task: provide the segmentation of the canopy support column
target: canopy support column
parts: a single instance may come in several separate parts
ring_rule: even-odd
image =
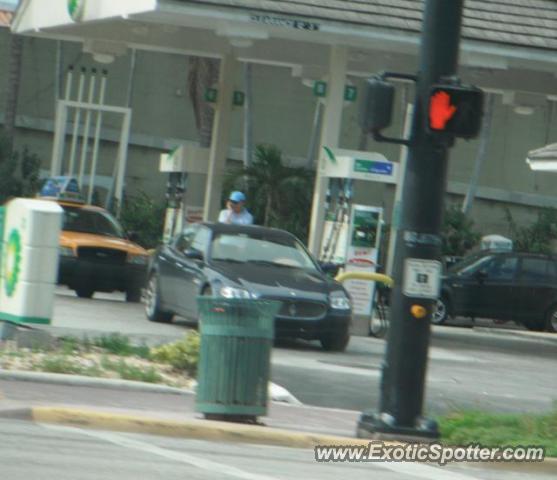
[[[221,207],[221,194],[229,144],[234,84],[234,75],[237,64],[236,60],[231,54],[227,54],[221,60],[220,65],[218,93],[209,158],[209,162],[204,204],[204,221],[216,221]]]
[[[339,143],[341,127],[345,85],[347,69],[348,50],[345,46],[331,46],[327,99],[325,104],[320,145],[319,151],[312,207],[308,247],[311,253],[319,257],[324,226],[325,204],[328,179],[321,174],[324,168],[324,162],[328,161],[325,156],[324,146],[334,149],[339,147]]]

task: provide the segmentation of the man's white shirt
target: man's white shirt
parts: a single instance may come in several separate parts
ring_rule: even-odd
[[[237,214],[231,210],[225,209],[220,212],[218,220],[221,223],[225,223],[243,225],[249,225],[253,224],[253,217],[245,208],[239,213]]]

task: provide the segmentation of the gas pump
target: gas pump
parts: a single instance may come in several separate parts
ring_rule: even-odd
[[[186,188],[187,173],[185,172],[181,153],[179,147],[168,154],[162,154],[160,160],[160,171],[168,174],[166,197],[167,204],[163,234],[163,242],[168,243],[173,236],[182,229],[182,220],[183,216],[182,209],[184,195]]]
[[[324,233],[320,251],[320,260],[325,263],[341,264],[346,272],[376,273],[383,220],[383,211],[382,207],[353,204],[354,192],[359,180],[384,183],[397,184],[399,172],[398,164],[389,161],[380,153],[325,148],[326,159],[323,163],[322,175],[330,180],[326,198],[326,210],[323,228]],[[345,285],[353,300],[353,306],[355,333],[368,334],[375,290],[375,283],[363,280],[349,280]]]
[[[178,147],[167,154],[161,154],[160,159],[159,170],[168,175],[166,198],[167,204],[163,236],[163,241],[166,243],[185,227],[185,223],[201,221],[203,216],[203,208],[199,198],[201,192],[201,199],[205,191],[199,191],[199,182],[195,180],[201,175],[205,179],[201,182],[204,186],[209,160],[209,149],[186,144]],[[193,177],[193,184],[190,178],[190,190],[188,196],[189,206],[185,201],[186,183],[189,177]]]

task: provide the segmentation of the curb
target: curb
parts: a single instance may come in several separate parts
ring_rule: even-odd
[[[47,424],[55,424],[79,428],[84,428],[180,438],[187,438],[207,441],[241,443],[303,449],[312,449],[316,446],[367,446],[371,440],[355,438],[293,431],[263,426],[249,425],[209,420],[190,420],[182,421],[159,419],[143,416],[112,413],[77,408],[55,407],[31,407],[0,410],[0,418],[30,421]],[[532,463],[522,463],[514,462],[506,463],[491,462],[480,463],[484,468],[529,472],[535,471],[554,472],[557,467],[557,458],[549,457],[542,462]],[[406,442],[382,441],[386,445],[406,445]]]
[[[474,329],[479,332],[487,333],[500,336],[504,336],[517,338],[530,339],[536,339],[544,341],[548,343],[557,343],[557,334],[553,333],[545,332],[537,332],[522,330],[515,330],[498,328],[488,327],[475,326]]]
[[[154,393],[162,393],[180,395],[189,395],[194,393],[193,390],[173,387],[136,381],[116,379],[111,379],[74,375],[50,373],[18,371],[6,370],[0,369],[0,380],[11,380],[72,386],[91,387],[97,387],[110,389],[147,392]]]
[[[184,420],[169,420],[137,415],[130,415],[97,411],[79,408],[55,407],[30,407],[0,410],[0,418],[5,418],[76,427],[172,437],[189,438],[201,440],[268,445],[295,448],[310,449],[317,445],[364,446],[369,444],[370,440],[288,430],[271,427],[200,419]],[[401,442],[383,442],[387,444],[397,445],[404,444]]]

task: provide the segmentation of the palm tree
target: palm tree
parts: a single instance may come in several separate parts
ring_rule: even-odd
[[[217,83],[219,74],[219,60],[210,58],[198,57],[190,57],[189,62],[189,73],[188,78],[189,96],[193,106],[195,121],[199,136],[199,142],[201,147],[207,148],[211,145],[214,111],[210,104],[205,101],[205,93],[207,89],[212,87]]]
[[[236,188],[241,185],[245,186],[251,210],[254,215],[256,222],[268,226],[282,228],[295,234],[303,240],[307,238],[314,172],[305,168],[288,166],[283,163],[282,152],[275,145],[257,145],[253,162],[249,167],[238,169],[230,174],[227,184],[228,189]]]

